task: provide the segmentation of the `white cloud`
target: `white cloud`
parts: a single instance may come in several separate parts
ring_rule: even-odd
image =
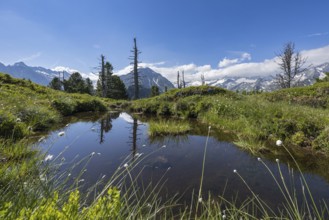
[[[250,61],[251,59],[251,54],[250,54],[246,52],[234,52],[236,53],[240,53],[240,58],[230,59],[226,58],[226,57],[222,60],[219,62],[218,66],[219,68],[223,68],[234,65],[240,63],[244,62],[245,61]]]
[[[172,82],[176,82],[177,76],[177,72],[184,70],[185,76],[185,80],[188,82],[200,81],[201,77],[201,74],[204,74],[206,81],[215,80],[221,79],[225,77],[250,77],[265,76],[274,75],[278,73],[279,69],[277,57],[271,59],[267,59],[261,62],[245,62],[251,60],[251,55],[248,53],[240,53],[240,58],[238,58],[238,63],[231,62],[231,65],[220,65],[216,68],[212,68],[209,64],[199,66],[193,63],[183,65],[169,66],[163,66],[166,64],[164,62],[154,63],[143,63],[139,65],[143,67],[148,67],[161,74],[167,78]],[[324,47],[305,51],[300,51],[303,57],[307,58],[307,65],[311,64],[315,66],[329,61],[329,45]],[[132,66],[128,66],[116,72],[117,75],[121,75],[129,73],[132,69]]]
[[[319,31],[319,33],[315,33],[307,35],[307,37],[317,37],[327,35],[329,34],[329,32],[324,32],[320,33]]]
[[[239,59],[228,59],[225,57],[224,59],[219,62],[218,67],[221,68],[222,68],[233,65],[233,64],[237,64],[239,61]]]
[[[319,48],[308,50],[301,51],[302,56],[306,57],[307,59],[307,64],[310,65],[310,64],[315,65],[319,65],[326,62],[329,62],[329,45],[326,46],[321,48]]]

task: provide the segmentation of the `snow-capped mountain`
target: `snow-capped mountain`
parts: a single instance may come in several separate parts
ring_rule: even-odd
[[[83,73],[78,70],[72,69],[68,67],[58,66],[54,68],[51,70],[58,72],[66,72],[70,74],[70,75],[75,72],[79,72],[82,77],[85,78],[90,78],[94,83],[95,85],[99,77],[98,74],[92,73],[93,72],[87,73]]]
[[[7,66],[1,63],[0,64],[0,72],[9,74],[14,77],[16,78],[29,79],[34,82],[41,85],[47,86],[51,80],[55,77],[63,77],[63,73],[65,79],[68,79],[72,73],[77,72],[79,72],[83,78],[89,78],[96,84],[98,77],[98,75],[93,73],[83,73],[77,70],[66,67],[59,66],[52,69],[48,69],[43,67],[32,67],[27,65],[23,62],[18,62],[12,65],[7,65]]]
[[[166,86],[168,90],[175,87],[174,86],[167,78],[166,78],[159,73],[156,72],[151,69],[146,67],[147,68],[140,68],[138,69],[139,75],[139,84],[141,87],[140,96],[143,97],[149,97],[152,85],[153,86],[157,86],[159,89],[160,93],[164,92]],[[131,71],[131,72],[125,75],[121,75],[120,78],[122,80],[126,87],[128,91],[128,96],[132,96],[133,88],[133,71]]]
[[[235,91],[272,91],[278,89],[278,86],[275,79],[275,74],[274,74],[264,77],[259,77],[255,76],[251,77],[227,77],[215,80],[207,81],[206,82],[207,85],[216,86],[224,88]],[[304,86],[313,84],[316,80],[316,79],[320,78],[321,79],[325,77],[325,72],[329,72],[329,63],[325,63],[318,66],[308,68],[308,69],[295,77],[297,86]],[[187,82],[188,86],[195,85],[201,85],[201,81],[196,81],[192,82]]]
[[[14,77],[19,78],[29,79],[34,82],[43,85],[48,85],[51,80],[55,77],[59,77],[59,73],[60,72],[41,67],[31,67],[22,62],[18,62],[12,65],[7,65],[7,66],[1,63],[0,64],[0,72],[9,74]],[[64,77],[67,78],[71,75],[67,72],[64,72]]]
[[[22,78],[29,79],[34,82],[43,85],[48,85],[53,78],[59,76],[63,77],[63,72],[65,79],[69,78],[72,73],[79,72],[83,78],[89,77],[95,85],[98,79],[98,74],[92,73],[83,73],[77,70],[60,66],[52,69],[48,69],[43,67],[31,67],[22,62],[18,62],[12,65],[5,65],[0,62],[0,72],[9,74],[17,78]],[[216,86],[235,91],[272,91],[278,89],[278,87],[275,81],[275,74],[270,73],[265,77],[258,77],[253,74],[253,77],[227,77],[206,81],[206,85]],[[156,72],[149,68],[139,68],[139,73],[140,77],[139,79],[141,87],[141,95],[145,95],[142,97],[148,97],[150,93],[150,88],[154,85],[159,87],[160,92],[164,92],[165,88],[169,89],[174,88],[173,83],[159,73]],[[296,77],[299,86],[309,85],[313,84],[317,78],[321,79],[325,77],[325,72],[329,72],[329,62],[309,68],[305,71]],[[133,87],[133,73],[132,72],[119,76],[124,83],[129,93],[132,93]],[[201,85],[201,81],[186,82],[186,86],[196,86]]]

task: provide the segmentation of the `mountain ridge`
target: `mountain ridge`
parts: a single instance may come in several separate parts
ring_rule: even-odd
[[[98,77],[98,75],[94,73],[82,73],[77,70],[71,69],[67,67],[57,67],[52,69],[48,69],[43,67],[32,67],[27,65],[23,62],[18,62],[11,65],[6,65],[0,62],[0,72],[7,73],[17,78],[29,79],[34,82],[42,85],[47,86],[52,79],[60,74],[64,73],[64,78],[68,79],[73,72],[79,72],[84,79],[88,77],[96,84]],[[237,77],[224,77],[206,81],[207,85],[220,87],[234,91],[273,91],[279,88],[275,81],[275,74],[269,75],[267,76],[255,76],[249,77],[245,76]],[[139,68],[140,80],[140,84],[145,93],[150,93],[151,86],[155,85],[159,87],[160,92],[164,92],[166,87],[168,89],[175,88],[174,84],[161,74],[148,67]],[[329,72],[329,62],[322,63],[323,64],[311,67],[297,76],[299,86],[304,86],[313,84],[316,80],[316,79],[325,77],[325,72]],[[129,73],[119,76],[124,83],[128,91],[132,90],[133,82],[133,74],[131,70]],[[202,85],[201,81],[187,81],[186,86],[193,86]]]

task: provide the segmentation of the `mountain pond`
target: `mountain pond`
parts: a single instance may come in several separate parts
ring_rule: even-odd
[[[160,181],[163,186],[160,195],[171,197],[175,195],[179,196],[181,201],[188,204],[193,194],[197,197],[200,181],[205,147],[207,142],[203,188],[203,198],[206,198],[209,192],[215,196],[222,196],[230,201],[243,201],[252,194],[245,184],[233,170],[237,170],[255,194],[259,196],[272,207],[276,207],[283,201],[283,197],[270,173],[262,163],[258,161],[258,158],[230,143],[231,137],[227,134],[211,129],[207,143],[208,126],[193,122],[192,131],[186,135],[151,138],[148,134],[148,122],[142,122],[123,112],[124,113],[111,113],[100,116],[91,113],[78,116],[62,127],[47,134],[45,138],[37,143],[46,154],[47,163],[62,163],[61,170],[65,170],[69,178],[76,179],[83,168],[85,172],[78,178],[83,191],[101,180],[105,183],[117,170],[127,168],[133,163],[137,163],[135,174],[142,170],[139,176],[144,185],[151,183],[155,185]],[[304,176],[311,190],[315,201],[325,200],[328,204],[329,198],[329,185],[325,178],[309,172],[304,172]],[[285,163],[279,162],[284,179],[289,183],[294,182],[297,195],[302,196],[301,175],[295,170]],[[278,165],[274,159],[261,158],[279,180],[280,176]],[[88,162],[83,162],[73,170],[72,166],[84,158],[91,158]]]

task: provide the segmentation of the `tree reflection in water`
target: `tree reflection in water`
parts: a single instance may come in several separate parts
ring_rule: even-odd
[[[115,119],[119,117],[120,113],[121,112],[111,112],[102,117],[99,122],[100,124],[100,132],[99,143],[101,144],[105,141],[104,134],[104,133],[108,133],[112,128],[112,119]]]

